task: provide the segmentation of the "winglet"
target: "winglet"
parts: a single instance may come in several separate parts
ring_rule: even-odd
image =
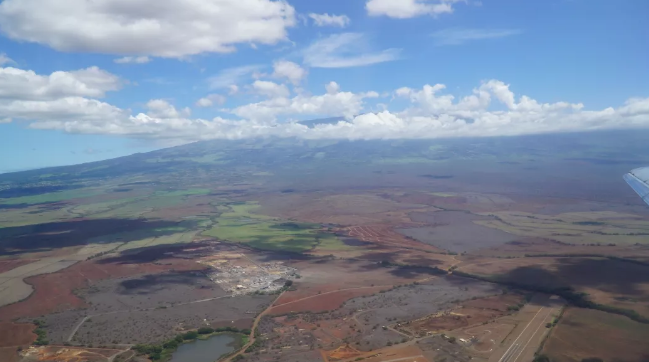
[[[633,169],[631,172],[623,176],[624,179],[643,200],[649,205],[649,167]]]

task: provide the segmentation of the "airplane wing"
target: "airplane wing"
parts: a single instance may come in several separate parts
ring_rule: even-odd
[[[642,199],[649,205],[649,167],[645,167],[632,170],[631,172],[623,176],[625,180]]]

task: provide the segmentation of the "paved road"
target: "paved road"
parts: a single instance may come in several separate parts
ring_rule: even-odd
[[[532,362],[534,355],[547,332],[549,331],[545,324],[552,322],[554,316],[558,315],[563,304],[561,300],[556,297],[551,297],[543,295],[537,295],[530,303],[525,306],[520,315],[527,315],[528,319],[518,325],[510,336],[506,339],[504,344],[496,350],[489,360],[489,362]]]

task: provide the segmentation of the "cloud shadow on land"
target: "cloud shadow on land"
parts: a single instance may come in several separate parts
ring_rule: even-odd
[[[158,220],[154,221],[139,219],[121,219],[112,218],[108,219],[81,220],[47,223],[15,227],[0,228],[0,255],[13,255],[26,252],[50,250],[66,247],[70,247],[102,242],[100,236],[107,236],[106,242],[117,240],[124,242],[128,242],[148,237],[161,236],[172,234],[176,232],[171,228],[177,226],[176,222]],[[119,234],[119,239],[108,236]],[[95,237],[95,241],[88,242]]]

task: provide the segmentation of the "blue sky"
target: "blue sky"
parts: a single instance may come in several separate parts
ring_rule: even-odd
[[[99,0],[96,7],[80,6],[81,0],[2,0],[0,10],[0,122],[0,172],[106,159],[204,139],[282,136],[313,138],[425,138],[485,135],[506,135],[614,128],[649,128],[649,28],[646,23],[648,1],[550,0],[546,1],[368,0],[205,0],[201,6],[191,1],[157,0],[130,2]],[[345,122],[306,130],[294,121],[332,116],[346,116]],[[126,25],[114,19],[128,18]]]

